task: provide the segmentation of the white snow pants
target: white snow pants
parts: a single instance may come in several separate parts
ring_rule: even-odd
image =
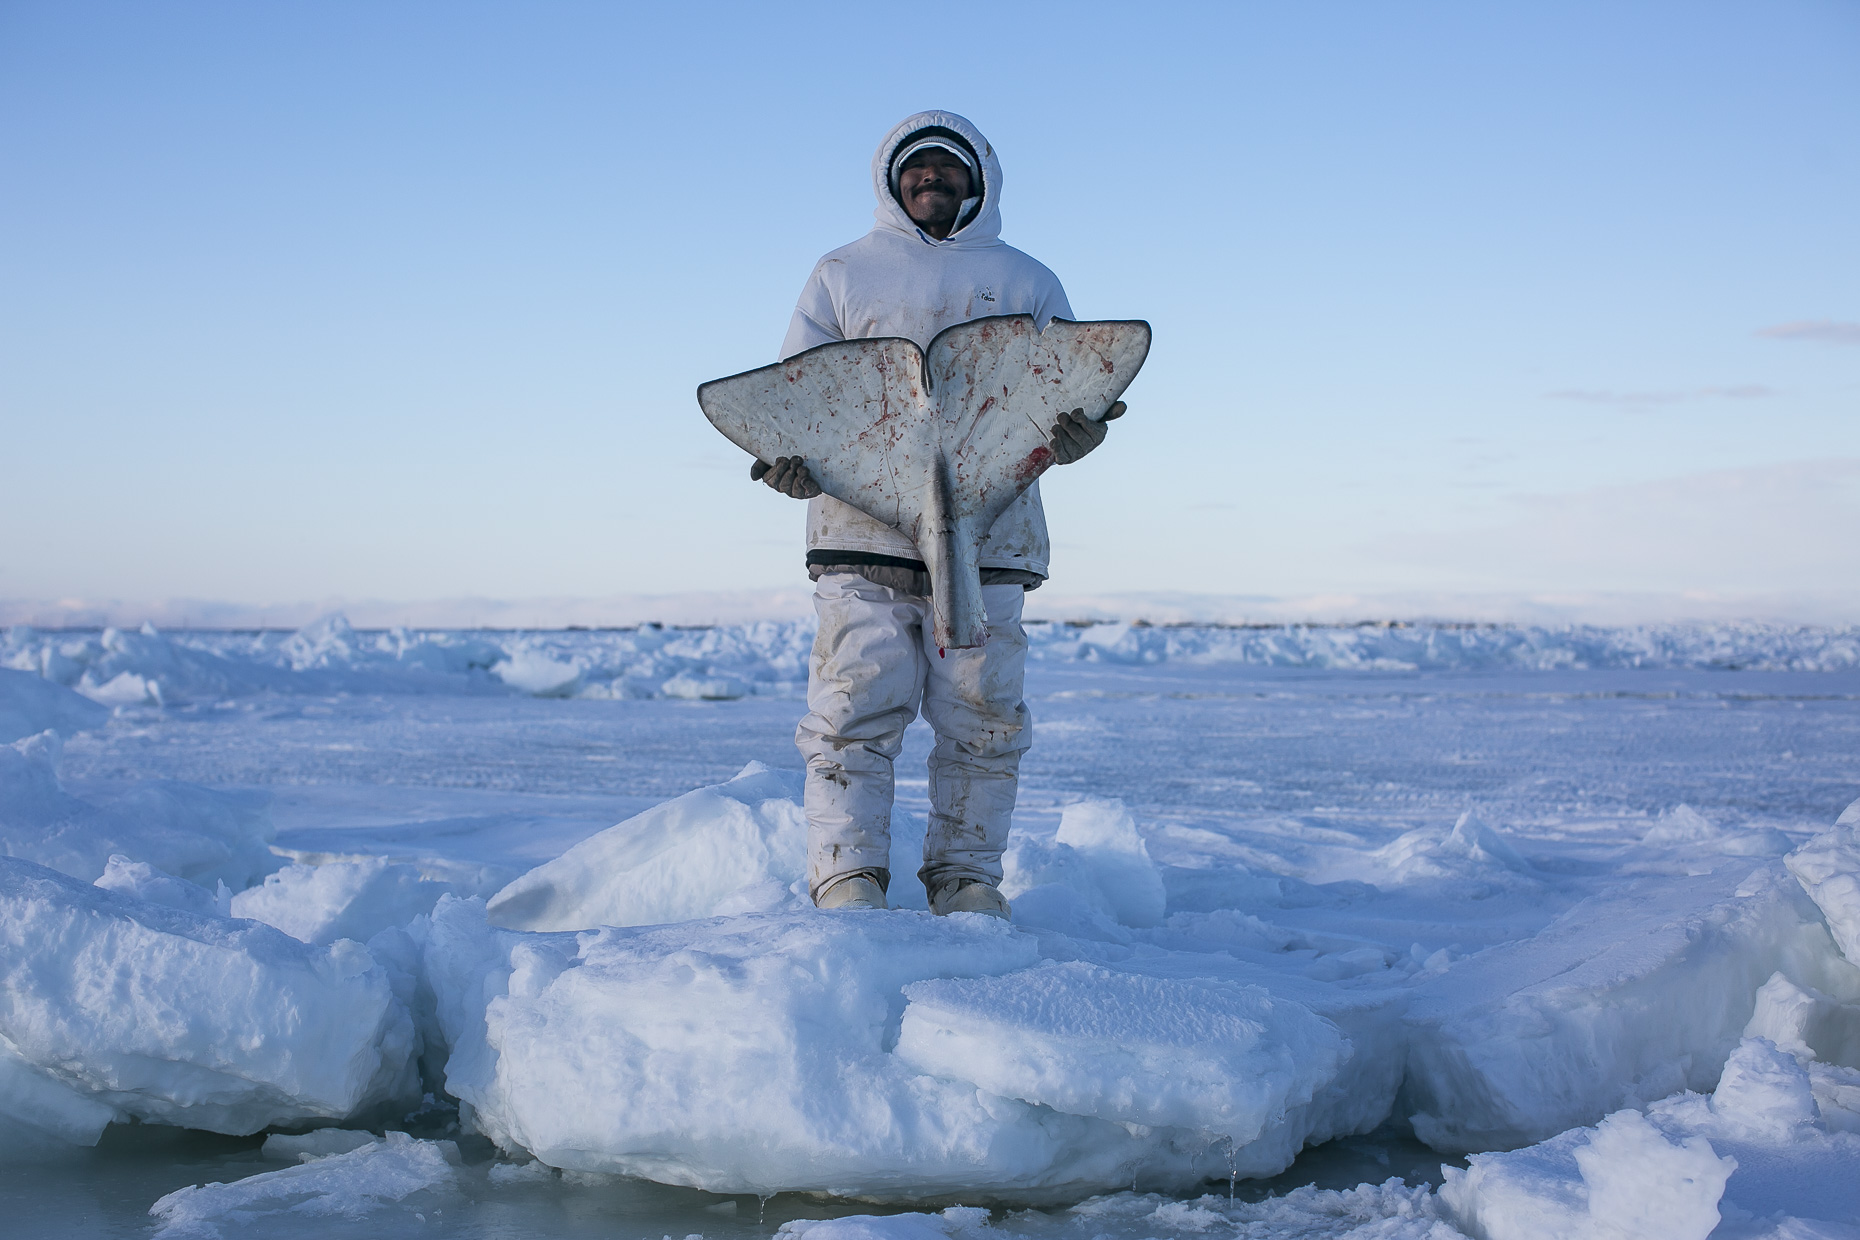
[[[931,600],[880,586],[857,575],[833,572],[817,579],[814,600],[820,623],[809,670],[808,713],[797,728],[796,743],[807,763],[805,806],[809,830],[809,882],[816,897],[837,879],[862,872],[889,882],[890,821],[894,790],[893,763],[919,707],[937,736],[928,764],[930,809],[920,877],[931,892],[954,878],[970,877],[998,885],[1016,795],[1019,759],[1032,741],[1031,721],[1022,694],[1027,639],[1021,624],[1024,589],[1010,584],[983,586],[990,640],[981,648],[939,652],[934,640]]]

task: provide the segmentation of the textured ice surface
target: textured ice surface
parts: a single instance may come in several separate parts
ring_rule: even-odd
[[[1805,1060],[1818,1059],[1827,1063],[1860,1069],[1860,1003],[1844,1002],[1811,986],[1799,986],[1777,972],[1757,992],[1754,1012],[1744,1031],[1745,1038],[1762,1037]],[[1843,980],[1860,988],[1860,976],[1849,974]]]
[[[813,621],[787,621],[683,630],[654,627],[590,632],[479,633],[448,631],[359,631],[333,615],[293,633],[168,633],[107,629],[98,634],[39,632],[22,626],[0,631],[0,667],[40,675],[110,706],[174,703],[264,692],[505,693],[603,698],[677,697],[726,699],[755,694],[792,694],[805,679]],[[1659,626],[1321,627],[1293,625],[1248,629],[1038,623],[1029,626],[1030,658],[1038,662],[1152,666],[1165,663],[1378,671],[1712,668],[1825,671],[1860,669],[1860,629],[1828,630],[1761,624],[1680,624]]]
[[[445,900],[434,913],[425,953],[447,1043],[446,1087],[470,1105],[472,1122],[501,1145],[567,1169],[629,1173],[721,1191],[818,1190],[907,1200],[971,1194],[1056,1198],[1133,1180],[1187,1185],[1224,1169],[1226,1143],[1213,1129],[1256,1130],[1332,1076],[1342,1048],[1336,1030],[1288,1000],[1281,1005],[1235,987],[1120,979],[1127,1010],[1143,994],[1174,999],[1173,1020],[1158,1011],[1119,1034],[1115,1017],[1095,1018],[1078,970],[1020,975],[1040,960],[1034,937],[980,915],[938,919],[912,912],[828,915],[810,911],[568,935],[516,934],[487,928],[476,902]],[[922,1071],[897,1044],[913,981],[1004,976],[1004,989],[1055,978],[1043,1036],[1095,1077],[1031,1103],[995,1093],[955,1074]],[[1114,1075],[1194,1027],[1190,995],[1212,998],[1203,1028],[1226,1039],[1203,1056],[1280,1074],[1274,1082],[1237,1081],[1199,1105],[1184,1095],[1156,1104],[1151,1121],[1181,1121],[1186,1127],[1133,1128],[1125,1117],[1144,1103],[1129,1098]],[[1012,1014],[1031,1030],[1040,1018],[1024,1005]]]
[[[1439,1196],[1458,1225],[1480,1240],[1705,1240],[1722,1221],[1738,1235],[1844,1235],[1860,1223],[1860,1184],[1853,1172],[1860,1155],[1860,1072],[1798,1059],[1762,1038],[1749,1038],[1730,1055],[1715,1090],[1711,1094],[1682,1093],[1641,1110],[1620,1110],[1592,1128],[1576,1128],[1517,1152],[1474,1154],[1466,1171],[1449,1167]]]
[[[267,1137],[261,1149],[261,1154],[266,1159],[296,1163],[311,1161],[349,1152],[380,1140],[375,1134],[366,1131],[336,1128],[325,1128],[298,1135],[276,1134]]]
[[[903,987],[907,1002],[895,1054],[925,1074],[972,1082],[984,1091],[1065,1112],[1139,1125],[1207,1131],[1244,1146],[1283,1121],[1288,1108],[1305,1106],[1334,1076],[1351,1049],[1334,1026],[1292,1001],[1275,1001],[1265,989],[1215,981],[1147,977],[1071,961],[994,977],[919,981]]]
[[[356,942],[311,948],[267,926],[183,912],[98,888],[29,862],[0,858],[0,1078],[0,1113],[79,1144],[94,1142],[104,1118],[135,1118],[229,1133],[253,1133],[273,1124],[342,1117],[417,1091],[410,1073],[414,1029],[382,970]]]
[[[1449,1168],[1439,1194],[1462,1229],[1482,1240],[1705,1240],[1721,1221],[1719,1202],[1736,1162],[1719,1156],[1704,1137],[1670,1138],[1636,1110],[1624,1110],[1606,1117],[1597,1127],[1574,1129],[1515,1153],[1475,1154],[1467,1171]]]
[[[36,667],[31,672],[0,668],[0,743],[10,743],[48,730],[67,735],[80,730],[100,726],[109,716],[107,708],[37,674]]]
[[[1860,800],[1847,807],[1833,827],[1792,852],[1785,862],[1820,908],[1839,947],[1849,960],[1860,966]]]
[[[458,1152],[453,1142],[416,1140],[403,1133],[391,1132],[356,1149],[228,1183],[213,1183],[182,1188],[159,1199],[148,1212],[159,1221],[154,1235],[165,1238],[195,1237],[217,1240],[223,1227],[261,1225],[290,1215],[312,1218],[356,1218],[424,1191],[443,1190],[453,1185]]]
[[[89,882],[100,877],[115,854],[214,889],[223,881],[237,891],[280,864],[267,848],[273,832],[261,798],[231,794],[179,782],[140,783],[99,805],[72,795],[61,785],[57,772],[63,745],[57,733],[49,731],[0,747],[0,855],[27,859]]]
[[[449,884],[424,880],[418,867],[375,857],[352,861],[333,861],[318,865],[291,865],[267,876],[262,884],[238,893],[230,899],[230,914],[267,923],[306,943],[325,944],[344,938],[365,942],[383,930],[407,925],[414,917],[430,913],[440,896],[456,890]]]
[[[805,872],[805,821],[800,810],[801,778],[798,772],[771,770],[757,763],[729,782],[685,794],[593,836],[501,889],[488,903],[491,921],[504,928],[548,931],[675,922],[715,915],[727,901],[751,898],[770,883],[777,903]]]
[[[201,915],[225,918],[233,916],[232,893],[224,882],[218,882],[212,892],[200,885],[166,874],[148,863],[132,861],[120,853],[109,857],[104,873],[93,883],[96,887],[117,892],[141,901]]]
[[[1827,932],[1810,958],[1776,949],[1783,898],[1738,885],[1825,826],[1860,790],[1860,676],[1842,664],[1845,636],[1756,629],[1403,631],[1081,629],[1035,625],[1028,688],[1040,741],[1024,766],[1015,858],[1041,880],[1017,895],[1015,927],[1041,960],[1176,986],[1255,987],[1329,1022],[1350,1048],[1330,1080],[1237,1150],[1118,1129],[1119,1158],[1078,1158],[1109,1122],[985,1092],[1044,1120],[1043,1139],[1084,1169],[1056,1199],[1130,1184],[1181,1185],[1171,1174],[1270,1176],[1309,1142],[1371,1129],[1393,1109],[1414,1031],[1435,1026],[1457,1037],[1488,1018],[1506,1035],[1442,1076],[1472,1096],[1513,1083],[1533,1113],[1570,1084],[1569,1129],[1630,1105],[1662,1125],[1662,1092],[1714,1088],[1727,1049],[1746,1033],[1795,1052],[1827,1136],[1860,1128],[1860,1082],[1844,1062],[1859,997]],[[82,684],[83,666],[156,684],[67,742],[62,792],[100,815],[154,779],[269,790],[282,846],[300,863],[373,861],[320,882],[396,864],[486,895],[602,828],[729,777],[751,759],[793,767],[791,736],[810,632],[805,626],[617,633],[366,634],[333,623],[295,634],[6,635],[43,683]],[[457,1045],[456,1078],[491,1082],[488,1112],[548,1130],[560,1028],[571,1048],[599,1013],[629,1032],[656,1009],[673,1086],[647,1097],[659,1129],[623,1135],[642,1174],[678,1179],[712,1152],[676,1144],[685,1124],[708,1142],[750,1108],[753,1088],[699,1081],[702,1048],[768,1046],[802,1066],[899,1058],[909,986],[965,983],[959,972],[876,979],[870,959],[828,944],[760,957],[718,947],[718,928],[796,919],[802,899],[770,871],[699,911],[728,919],[586,934],[510,934],[443,924],[382,932],[369,950],[431,1034],[429,1090],[448,1059],[440,1025],[485,1031]],[[1114,1196],[1059,1215],[997,1215],[990,1227],[1008,1234],[1143,1237],[1192,1234],[1449,1235],[1429,1193],[1399,1187],[1235,1203]],[[852,978],[851,992],[890,995],[875,1051],[836,1025],[816,1042],[801,999],[761,1023],[749,973],[780,968]],[[92,1135],[115,1112],[0,1052],[8,1104]],[[1829,1220],[1774,1223],[1753,1154],[1738,1151],[1718,1240],[1838,1234]],[[1110,1055],[1074,1032],[1046,1046],[1080,1070],[1075,1107],[1116,1099],[1110,1058],[1166,1043],[1135,1023]],[[1114,799],[1127,807],[1126,845],[1096,859],[1059,835],[1069,809]],[[728,855],[715,821],[692,816],[664,862],[682,884]],[[853,1167],[870,1136],[846,1117],[823,1117],[816,1087],[797,1130]],[[899,837],[921,830],[925,736],[913,728],[899,766]],[[375,925],[409,913],[392,901],[322,901],[310,869],[284,904],[301,912],[377,909]],[[571,1216],[579,1181],[547,1175],[506,1190]],[[734,702],[667,698],[672,678],[733,679],[752,691]],[[726,975],[688,1009],[675,964]],[[117,850],[151,870],[118,877],[154,896],[169,859]],[[881,1079],[859,1115],[882,1128],[900,1105]],[[970,1190],[877,1187],[872,1196],[976,1201]],[[241,1174],[204,1167],[150,1186],[134,1212],[178,1184]],[[1719,1091],[1717,1110],[1787,1069],[1772,1064]],[[4,1209],[36,1208],[38,1180],[0,1186]],[[688,1224],[641,1224],[637,1235],[712,1231],[696,1206]],[[579,1099],[557,1127],[608,1133]],[[1717,1061],[1686,1045],[1688,1023],[1717,1032]],[[1817,930],[1826,911],[1798,893],[1788,917]],[[1026,1126],[995,1115],[1006,1150],[1026,1151]],[[0,1139],[49,1147],[45,1129],[11,1124]],[[878,1140],[875,1166],[902,1179],[897,1151]],[[1828,1184],[1855,1163],[1805,1161]],[[1454,1022],[1433,1004],[1442,995],[1465,1001]],[[790,1164],[804,1159],[780,1140],[763,1144]],[[1730,671],[1738,663],[1828,671]],[[614,1193],[677,1192],[615,1181]],[[421,980],[422,960],[454,970]],[[1403,1024],[1411,994],[1425,1020]]]
[[[1397,1179],[1341,1191],[1302,1187],[1262,1202],[1234,1201],[1223,1195],[1187,1200],[1130,1192],[1092,1198],[1057,1213],[1018,1212],[995,1218],[978,1208],[953,1207],[934,1214],[855,1215],[829,1220],[798,1220],[782,1225],[777,1237],[812,1240],[1153,1240],[1157,1237],[1256,1237],[1267,1240],[1461,1240],[1462,1234],[1445,1221],[1435,1195],[1424,1186],[1407,1186]]]
[[[1709,1089],[1752,1016],[1758,990],[1777,970],[1814,985],[1850,990],[1849,966],[1838,958],[1817,913],[1780,867],[1725,862],[1711,874],[1638,880],[1584,900],[1535,937],[1488,950],[1417,986],[1409,1016],[1412,1030],[1404,1100],[1418,1136],[1437,1148],[1457,1152],[1509,1148],[1537,1141],[1621,1106],[1642,1104],[1682,1089]]]
[[[806,825],[802,807],[803,775],[752,762],[732,780],[686,793],[593,836],[508,884],[490,899],[488,909],[492,924],[509,929],[552,931],[668,923],[745,912],[766,912],[810,906],[805,894]],[[901,813],[894,817],[891,852],[894,881],[888,897],[893,908],[926,908],[926,895],[913,875],[921,862],[923,825]]]
[[[1004,861],[1003,894],[1021,903],[1022,919],[1058,929],[1088,925],[1094,917],[1133,927],[1154,927],[1162,922],[1166,907],[1165,886],[1131,815],[1121,801],[1090,799],[1065,806],[1058,830],[1050,837],[1023,831],[1012,836]],[[1069,889],[1065,892],[1044,890],[1023,901],[1030,892],[1055,885]]]

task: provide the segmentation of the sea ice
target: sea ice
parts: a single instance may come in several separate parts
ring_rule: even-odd
[[[1244,1146],[1283,1121],[1289,1108],[1305,1106],[1335,1075],[1351,1050],[1336,1027],[1296,1003],[1275,1001],[1265,989],[1211,980],[1182,980],[1129,974],[1073,960],[1052,963],[1002,976],[925,980],[902,988],[907,1001],[895,1054],[907,1064],[929,1075],[968,1081],[995,1095],[1128,1124],[1206,1131]]]
[[[1853,1172],[1860,1163],[1860,1070],[1799,1059],[1763,1038],[1747,1038],[1730,1057],[1716,1089],[1709,1095],[1681,1094],[1646,1107],[1648,1118],[1668,1133],[1700,1136],[1738,1164],[1724,1192],[1726,1217],[1766,1219],[1781,1216],[1860,1226],[1860,1180]]]
[[[1417,985],[1409,1014],[1411,1036],[1404,1104],[1419,1137],[1436,1148],[1457,1152],[1515,1148],[1683,1089],[1709,1089],[1753,1014],[1757,990],[1774,972],[1847,998],[1853,970],[1835,953],[1822,919],[1780,867],[1729,860],[1709,874],[1623,882],[1583,901],[1531,939],[1490,948]]]
[[[712,916],[727,899],[772,880],[786,887],[805,874],[805,822],[800,806],[801,774],[752,763],[732,781],[686,793],[587,839],[514,881],[489,900],[488,912],[493,924],[510,929],[549,931],[670,923]]]
[[[1133,927],[1154,927],[1162,923],[1166,905],[1165,886],[1131,814],[1120,801],[1089,799],[1065,806],[1057,833],[1046,838],[1023,830],[1012,834],[1004,859],[1003,893],[1014,901],[1036,889],[1053,883],[1068,887],[1081,899],[1085,908],[1115,923]],[[1040,893],[1028,906],[1029,913],[1060,905],[1057,893]],[[1068,925],[1048,915],[1036,919],[1058,930]]]
[[[1805,1060],[1818,1059],[1822,1062],[1860,1069],[1860,1004],[1843,1002],[1812,987],[1797,986],[1781,973],[1775,973],[1757,993],[1755,1009],[1744,1030],[1744,1038],[1761,1037]]]
[[[1229,1236],[1277,1240],[1463,1240],[1462,1233],[1444,1221],[1435,1194],[1424,1185],[1409,1186],[1396,1179],[1339,1191],[1304,1187],[1257,1202],[1210,1195],[1191,1201],[1129,1191],[1092,1198],[1059,1212],[1017,1212],[991,1221],[988,1210],[955,1206],[935,1214],[852,1215],[834,1219],[791,1221],[775,1233],[779,1240],[997,1240],[1152,1240],[1156,1237]]]
[[[1836,943],[1849,960],[1860,966],[1860,799],[1847,807],[1834,826],[1798,848],[1785,859],[1787,865],[1824,914]]]
[[[361,945],[349,941],[314,949],[265,925],[188,913],[95,887],[30,862],[0,858],[0,1065],[0,1114],[82,1144],[96,1140],[99,1103],[115,1118],[131,1118],[236,1134],[256,1132],[270,1125],[340,1118],[419,1093],[412,1069],[413,1026],[383,972]]]
[[[103,805],[84,801],[66,792],[57,776],[63,741],[55,732],[48,731],[0,747],[0,854],[34,861],[88,882],[101,877],[114,853],[149,864],[162,871],[213,888],[221,880],[237,891],[280,865],[267,846],[274,833],[262,799],[175,782],[139,783]]]
[[[218,1240],[221,1225],[245,1226],[288,1215],[316,1218],[356,1218],[424,1191],[448,1189],[454,1185],[459,1154],[454,1142],[416,1140],[403,1133],[391,1132],[355,1149],[227,1183],[212,1183],[182,1188],[159,1199],[148,1212],[160,1222],[154,1236],[163,1239],[189,1237]]]
[[[232,916],[233,895],[224,882],[217,883],[215,891],[209,891],[198,884],[169,875],[145,862],[135,862],[119,853],[109,857],[104,873],[93,884],[100,888],[118,892],[138,900],[205,916],[228,918]]]
[[[110,715],[107,708],[35,673],[0,667],[0,743],[9,743],[50,730],[65,735],[101,726]]]
[[[470,1122],[508,1151],[525,1150],[562,1169],[628,1174],[723,1192],[819,1191],[908,1201],[973,1194],[1055,1200],[1134,1180],[1182,1186],[1226,1171],[1229,1143],[1218,1131],[1255,1135],[1332,1076],[1344,1052],[1335,1027],[1290,1003],[1239,987],[1118,977],[1093,988],[1089,969],[1029,970],[1040,961],[1035,937],[980,915],[941,919],[910,912],[828,915],[807,911],[575,934],[520,934],[489,928],[477,902],[445,899],[424,929],[427,974],[450,1053],[445,1088],[465,1102]],[[999,978],[1003,997],[1051,978],[1045,1013],[1023,1003],[1005,1019],[1071,1061],[1083,1075],[1069,1089],[1056,1077],[1033,1104],[912,1063],[899,1028],[920,992],[929,1008],[986,1001],[951,989],[955,978]],[[1242,1077],[1200,1102],[1178,1086],[1163,1099],[1135,1099],[1130,1088],[1158,1085],[1159,1062],[1128,1084],[1119,1080],[1170,1043],[1186,1045],[1198,1019],[1206,1036],[1225,1040],[1197,1052],[1207,1064],[1222,1056]],[[1031,1085],[1036,1067],[1001,1056],[1001,1084]],[[1126,1021],[1092,1014],[1098,990],[1116,990]],[[935,1040],[930,1016],[913,1022],[914,1046]],[[1144,995],[1171,1005],[1137,1018]],[[1124,1117],[1135,1113],[1172,1126],[1145,1127]]]
[[[1747,1038],[1733,1051],[1712,1094],[1681,1093],[1645,1107],[1617,1112],[1593,1128],[1576,1128],[1514,1153],[1474,1154],[1467,1169],[1447,1168],[1439,1196],[1461,1228],[1482,1240],[1704,1240],[1721,1222],[1741,1235],[1803,1236],[1841,1234],[1860,1222],[1860,1188],[1852,1173],[1860,1152],[1860,1071],[1800,1061],[1763,1038]]]
[[[1387,883],[1410,883],[1420,880],[1475,879],[1483,881],[1533,875],[1533,867],[1511,842],[1479,817],[1475,810],[1461,812],[1453,827],[1444,833],[1434,828],[1417,828],[1371,854],[1372,859],[1386,868]]]
[[[802,805],[803,774],[751,762],[732,780],[686,793],[592,836],[512,882],[492,897],[487,908],[492,924],[509,929],[548,931],[671,923],[728,914],[805,906],[806,826]],[[914,875],[921,862],[923,824],[900,812],[894,818],[891,852],[894,878],[889,897],[895,908],[925,908],[926,898]]]
[[[322,1128],[301,1135],[273,1134],[267,1137],[261,1148],[261,1156],[267,1159],[296,1163],[312,1161],[346,1153],[382,1139],[367,1131],[336,1128]]]
[[[231,896],[231,914],[269,924],[306,943],[325,944],[343,938],[364,942],[386,929],[403,926],[417,916],[430,913],[440,896],[456,890],[451,884],[424,880],[418,867],[377,857],[367,857],[353,861],[332,861],[317,865],[292,864],[267,876],[264,883]]]
[[[1447,1166],[1439,1195],[1460,1227],[1479,1240],[1705,1240],[1721,1221],[1719,1202],[1736,1161],[1718,1156],[1707,1139],[1697,1136],[1670,1139],[1637,1110],[1623,1110],[1606,1117],[1595,1128],[1576,1128],[1528,1148],[1509,1153],[1475,1154],[1466,1170]]]
[[[583,669],[579,661],[554,659],[547,652],[528,645],[518,645],[490,668],[491,673],[505,683],[533,696],[544,697],[570,697],[579,688]]]

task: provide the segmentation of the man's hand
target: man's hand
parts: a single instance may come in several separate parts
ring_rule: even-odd
[[[776,491],[797,499],[810,499],[822,494],[821,489],[811,476],[803,459],[798,457],[777,457],[772,466],[757,459],[750,468],[750,479],[762,481]]]
[[[1102,443],[1109,431],[1105,424],[1123,415],[1127,410],[1125,402],[1117,401],[1099,422],[1084,418],[1082,407],[1062,416],[1052,428],[1052,437],[1048,445],[1057,464],[1064,465],[1076,462]]]

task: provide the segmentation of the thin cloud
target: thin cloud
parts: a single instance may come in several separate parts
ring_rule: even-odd
[[[1826,320],[1790,322],[1762,329],[1754,333],[1759,337],[1783,340],[1794,340],[1847,345],[1860,345],[1860,323],[1842,322]]]
[[[1626,406],[1668,405],[1700,400],[1721,399],[1744,400],[1769,398],[1777,394],[1775,389],[1762,385],[1747,384],[1652,391],[1619,391],[1600,389],[1564,389],[1546,393],[1547,398],[1595,404]]]

